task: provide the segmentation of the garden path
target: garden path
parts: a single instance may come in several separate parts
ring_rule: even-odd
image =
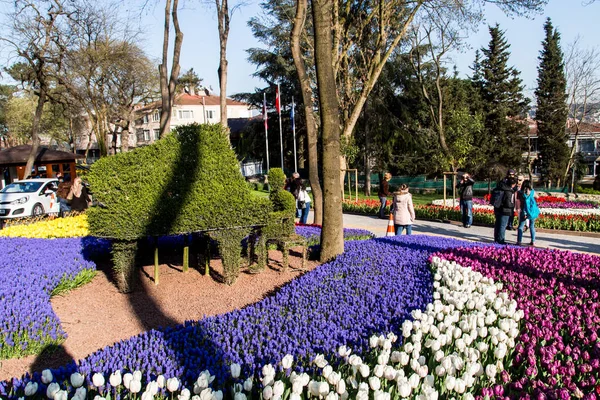
[[[413,234],[431,234],[487,243],[493,243],[493,228],[484,226],[473,226],[467,229],[458,223],[446,223],[421,220],[417,220],[413,226]],[[545,230],[536,233],[536,247],[565,250],[600,254],[600,237],[579,236],[574,232],[570,234],[555,233]],[[379,237],[386,235],[388,220],[378,219],[377,217],[351,214],[344,214],[344,228],[350,228],[367,229]],[[517,231],[506,231],[506,241],[510,244],[515,244],[517,240]],[[529,243],[530,239],[529,232],[525,232],[523,243]],[[310,222],[313,216],[308,216]]]
[[[153,282],[153,265],[145,266],[141,275],[142,285],[132,294],[119,293],[110,276],[107,266],[99,266],[100,271],[91,283],[64,295],[53,297],[51,303],[68,337],[61,347],[37,356],[30,356],[19,359],[0,360],[0,381],[21,376],[25,373],[63,366],[72,360],[79,360],[99,349],[151,329],[163,326],[180,324],[189,320],[198,320],[204,317],[225,313],[257,302],[287,282],[318,265],[317,261],[308,260],[306,271],[300,269],[302,261],[300,251],[291,251],[289,269],[285,273],[281,271],[281,253],[273,250],[269,252],[269,266],[257,274],[241,272],[237,281],[230,286],[217,282],[222,268],[220,259],[212,259],[211,264],[212,277],[206,277],[193,268],[187,274],[181,273],[181,265],[173,264],[160,265],[160,283],[157,287]]]

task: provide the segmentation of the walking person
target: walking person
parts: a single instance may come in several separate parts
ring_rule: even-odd
[[[384,178],[379,187],[378,196],[380,200],[381,204],[379,211],[379,218],[385,219],[385,213],[387,205],[387,198],[389,195],[389,183],[388,183],[391,178],[391,174],[389,172],[384,174]]]
[[[516,175],[516,173],[514,169],[509,169],[507,173],[507,175],[505,179],[513,178],[516,182],[517,180],[517,184],[518,185],[513,188],[513,192],[515,193],[515,199],[516,197],[516,193],[519,189],[520,184]],[[515,216],[515,206],[514,208],[513,206],[511,215],[510,215],[507,223],[506,230],[514,230]],[[522,183],[522,178],[521,181]]]
[[[536,233],[535,228],[535,221],[538,217],[540,212],[535,197],[535,192],[529,180],[525,180],[522,185],[521,190],[517,193],[521,201],[521,207],[519,217],[519,223],[517,237],[517,245],[522,245],[524,227],[526,226],[527,221],[529,221],[529,229],[531,237],[530,245],[535,246]]]
[[[514,213],[515,199],[514,201],[515,195],[514,189],[516,186],[516,179],[513,177],[509,177],[499,182],[492,194],[492,202],[494,206],[495,223],[494,230],[494,241],[499,244],[506,244],[505,239],[505,234],[509,218]]]
[[[462,176],[460,182],[456,186],[459,192],[459,203],[462,216],[462,223],[465,228],[470,228],[472,224],[473,218],[472,209],[473,211],[473,186],[475,182],[469,174],[466,171]]]
[[[395,232],[396,236],[402,235],[403,230],[406,230],[407,235],[412,235],[412,225],[415,219],[415,213],[412,200],[412,196],[409,192],[409,188],[406,184],[402,184],[399,191],[394,194],[391,212],[393,212]]]
[[[307,191],[305,184],[302,184],[298,196],[298,208],[301,212],[300,223],[306,225],[308,217],[310,211],[311,199]]]

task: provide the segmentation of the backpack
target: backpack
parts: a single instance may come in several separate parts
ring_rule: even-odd
[[[492,190],[490,198],[490,205],[491,205],[495,208],[501,208],[503,203],[504,197],[504,191],[497,187]]]

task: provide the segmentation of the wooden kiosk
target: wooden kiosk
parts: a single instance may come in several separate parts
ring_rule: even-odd
[[[75,165],[77,159],[83,158],[83,156],[68,152],[53,150],[46,147],[40,146],[36,155],[32,175],[44,178],[52,178],[59,172],[73,180],[77,175]],[[20,180],[24,178],[25,174],[25,168],[31,149],[32,145],[20,145],[0,151],[0,187],[11,183],[16,180]]]

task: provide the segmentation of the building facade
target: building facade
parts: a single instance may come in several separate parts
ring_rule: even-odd
[[[206,124],[215,124],[221,122],[220,113],[220,97],[201,90],[200,94],[188,93],[179,94],[175,99],[172,112],[170,124],[172,129],[180,125],[185,125],[193,123]],[[142,106],[135,110],[135,118],[136,146],[142,146],[147,145],[152,143],[159,139],[160,133],[160,126],[161,106],[161,102],[155,102],[147,105]],[[252,110],[248,104],[237,101],[227,98],[227,120],[252,119]]]

